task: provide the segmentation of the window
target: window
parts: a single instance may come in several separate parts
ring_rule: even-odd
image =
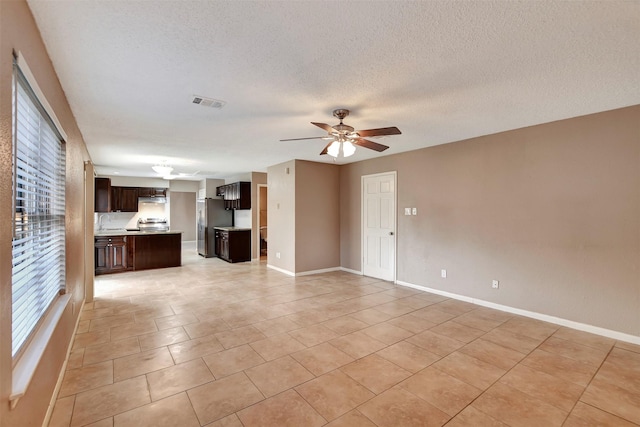
[[[12,247],[12,356],[19,354],[58,295],[63,294],[65,289],[65,144],[56,127],[32,89],[17,64],[14,61],[13,100],[13,195],[14,227]]]

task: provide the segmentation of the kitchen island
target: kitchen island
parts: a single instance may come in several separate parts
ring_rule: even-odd
[[[181,266],[181,247],[182,231],[156,231],[152,232],[117,230],[102,230],[95,233],[95,275],[161,268]]]

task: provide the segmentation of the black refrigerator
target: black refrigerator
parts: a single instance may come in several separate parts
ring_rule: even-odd
[[[225,210],[223,199],[206,198],[197,200],[197,246],[199,255],[206,257],[215,257],[215,234],[214,227],[229,227],[233,226],[233,210]]]

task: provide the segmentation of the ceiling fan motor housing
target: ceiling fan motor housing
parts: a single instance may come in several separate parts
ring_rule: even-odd
[[[354,131],[354,128],[348,125],[346,125],[342,123],[339,124],[332,127],[334,129],[342,133],[349,133]]]
[[[337,118],[341,121],[347,116],[349,115],[349,110],[347,109],[337,109],[333,111],[333,116]]]

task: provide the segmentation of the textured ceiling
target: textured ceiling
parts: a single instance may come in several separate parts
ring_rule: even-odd
[[[332,157],[318,155],[326,143],[321,140],[282,142],[278,139],[317,136],[324,132],[308,122],[338,123],[331,113],[337,107],[353,111],[344,121],[358,129],[398,126],[404,134],[374,140],[392,147],[381,154],[361,148],[348,161],[360,160],[640,103],[640,1],[422,1],[331,2],[325,1],[58,1],[28,0],[31,9],[98,172],[131,176],[154,176],[151,165],[166,160],[179,172],[220,178],[251,171],[266,171],[267,167],[293,158],[332,162]],[[221,110],[191,104],[193,94],[227,101]]]

